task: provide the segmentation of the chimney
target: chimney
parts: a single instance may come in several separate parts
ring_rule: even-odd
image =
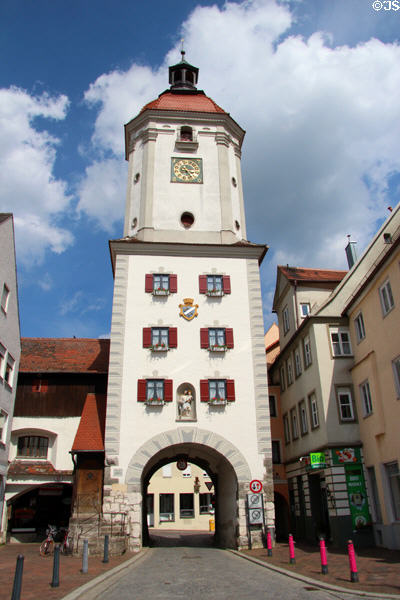
[[[348,235],[348,243],[345,249],[349,269],[351,269],[357,260],[356,246],[356,242],[355,241],[351,241],[351,235]]]

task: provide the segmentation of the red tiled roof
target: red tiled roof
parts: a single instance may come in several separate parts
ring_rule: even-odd
[[[73,470],[56,470],[51,462],[45,461],[20,461],[16,460],[11,462],[8,469],[8,476],[34,475],[36,476],[41,475],[45,476],[52,475],[72,475]]]
[[[326,282],[327,283],[331,282],[338,283],[344,278],[348,271],[337,270],[321,269],[299,268],[279,265],[278,268],[287,278],[290,281]]]
[[[104,438],[106,403],[106,399],[105,395],[101,394],[88,393],[86,399],[78,428],[72,447],[72,452],[100,451],[104,451]]]
[[[21,348],[20,371],[29,373],[40,372],[84,372],[107,373],[108,369],[110,339],[62,338],[21,338]]]
[[[213,113],[227,113],[212,100],[203,93],[189,94],[179,94],[170,92],[166,92],[162,94],[155,100],[147,104],[142,108],[141,112],[148,109],[167,110],[189,111]]]

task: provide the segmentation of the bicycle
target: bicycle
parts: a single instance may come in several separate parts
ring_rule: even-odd
[[[49,525],[46,531],[47,537],[40,545],[39,550],[41,556],[47,556],[51,555],[54,551],[55,539],[58,534],[64,535],[60,545],[60,552],[66,555],[71,553],[70,543],[69,536],[69,528],[63,528],[57,529],[57,527],[49,524]]]

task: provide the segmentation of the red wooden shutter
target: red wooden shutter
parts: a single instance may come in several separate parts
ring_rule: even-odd
[[[140,379],[139,378],[138,383],[137,400],[140,402],[145,402],[146,400],[146,380],[144,379]]]
[[[41,393],[45,393],[48,392],[48,381],[46,380],[41,380],[40,389]]]
[[[231,328],[226,328],[225,331],[225,340],[227,348],[233,348],[234,346],[233,333],[233,329]]]
[[[231,289],[230,276],[223,276],[223,290],[224,294],[229,294],[231,293]]]
[[[169,277],[169,292],[172,293],[177,293],[177,275],[175,274],[170,274]]]
[[[201,328],[200,331],[200,344],[201,348],[208,348],[209,346],[209,337],[208,328]]]
[[[153,275],[151,274],[146,274],[145,277],[145,292],[148,293],[152,293],[153,291]]]
[[[235,389],[234,380],[227,380],[226,383],[226,391],[227,401],[232,402],[230,401],[235,401]]]
[[[208,402],[209,400],[209,384],[207,379],[205,380],[200,380],[200,398],[201,402]]]
[[[207,292],[207,276],[205,275],[199,275],[199,293],[204,294]]]
[[[177,348],[177,328],[175,327],[170,327],[169,330],[169,348]]]
[[[165,379],[167,380],[164,380],[164,401],[167,402],[172,402],[173,392],[173,381],[169,379]]]
[[[143,329],[143,348],[149,348],[151,345],[151,329],[150,327],[146,327],[144,328]]]

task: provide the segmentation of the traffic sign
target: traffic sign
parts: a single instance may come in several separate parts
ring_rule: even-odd
[[[258,508],[262,508],[263,504],[262,500],[263,498],[261,494],[248,494],[247,496],[249,509]]]
[[[255,479],[250,482],[250,491],[257,494],[257,493],[261,493],[261,492],[263,488],[262,482],[256,479]]]

